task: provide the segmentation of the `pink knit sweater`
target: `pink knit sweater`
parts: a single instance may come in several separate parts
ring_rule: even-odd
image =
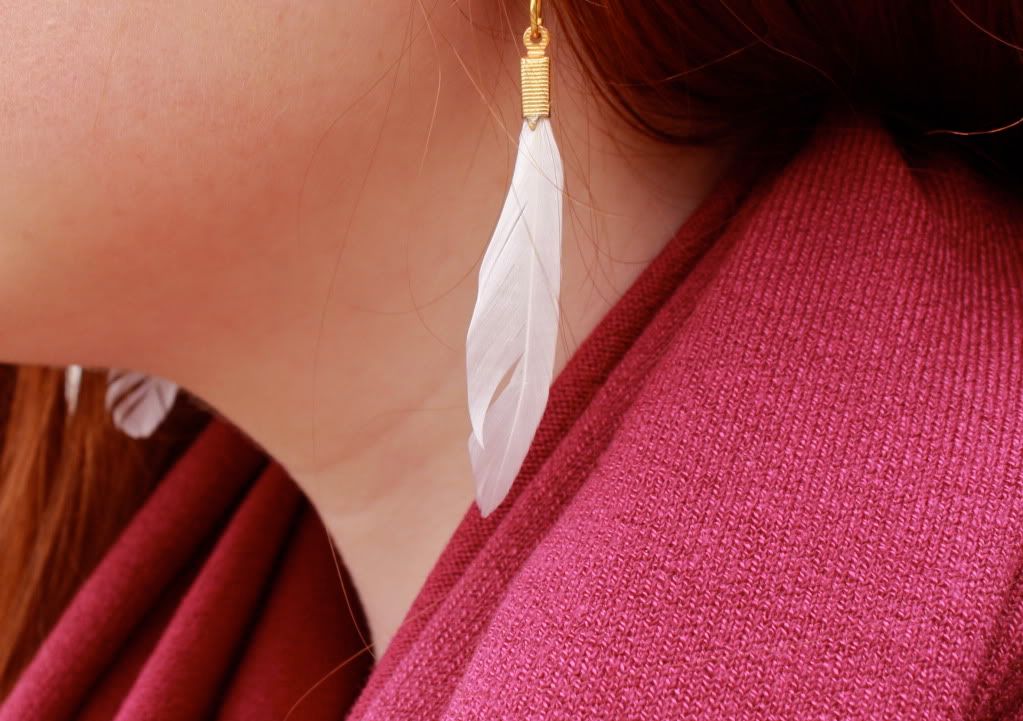
[[[222,422],[211,427],[163,483],[74,602],[0,713],[0,721],[88,719],[433,721],[519,719],[667,720],[672,719],[1021,719],[1023,711],[1023,212],[948,156],[907,161],[887,133],[870,123],[832,118],[784,169],[747,184],[733,178],[723,182],[584,343],[554,384],[547,414],[510,498],[487,520],[470,507],[384,656],[371,667],[341,592],[322,532],[289,480]]]

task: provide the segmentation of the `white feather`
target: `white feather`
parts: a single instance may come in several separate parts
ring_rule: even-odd
[[[76,411],[83,371],[82,365],[70,365],[65,368],[64,387],[64,392],[68,415],[73,415]]]
[[[178,392],[178,386],[171,381],[133,371],[113,369],[108,373],[108,383],[106,395],[106,407],[111,413],[114,424],[127,435],[133,438],[142,438],[150,436],[170,411]]]
[[[534,129],[523,123],[510,189],[480,268],[477,300],[469,327],[466,347],[469,409],[472,431],[468,442],[479,510],[485,517],[505,499],[527,453],[546,406],[553,373],[558,328],[561,261],[563,166],[548,118],[541,118]],[[508,382],[494,400],[500,384],[507,377]]]

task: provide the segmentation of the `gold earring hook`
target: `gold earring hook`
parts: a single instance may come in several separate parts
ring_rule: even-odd
[[[522,113],[530,128],[535,131],[540,118],[550,117],[550,58],[545,55],[550,38],[548,29],[544,26],[541,15],[541,0],[530,0],[530,27],[523,32],[523,40],[526,50],[526,57],[520,59],[522,100]]]

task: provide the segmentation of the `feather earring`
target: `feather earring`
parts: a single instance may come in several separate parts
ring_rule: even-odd
[[[114,425],[128,436],[138,439],[150,436],[170,412],[180,388],[171,381],[133,371],[113,369],[108,371],[105,405],[111,414]],[[68,416],[72,416],[76,412],[84,368],[80,365],[70,365],[65,368],[64,394]]]
[[[65,368],[64,383],[64,393],[67,410],[68,415],[73,415],[77,409],[77,405],[83,372],[82,366],[78,365],[70,365]]]
[[[490,514],[506,496],[523,463],[545,409],[552,380],[559,324],[562,218],[564,179],[562,160],[550,125],[550,59],[545,55],[550,35],[540,16],[540,0],[530,0],[531,22],[523,37],[527,57],[520,59],[523,121],[510,188],[480,268],[477,300],[467,334],[466,353],[469,411],[472,430],[468,444],[475,485],[477,506],[484,517]]]
[[[105,400],[106,406],[116,427],[129,436],[136,439],[150,436],[169,413],[180,388],[171,381],[133,371],[113,369],[108,372],[108,382]]]

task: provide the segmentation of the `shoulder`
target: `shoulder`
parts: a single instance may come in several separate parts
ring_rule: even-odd
[[[1023,593],[1012,584],[1022,565],[1018,530],[1023,524],[1023,218],[1016,204],[946,157],[913,165],[882,129],[858,122],[825,126],[776,178],[761,186],[661,312],[671,314],[671,334],[660,334],[655,358],[609,440],[510,584],[487,627],[455,702],[476,706],[513,700],[517,710],[551,718],[587,706],[598,718],[720,716],[758,719],[769,707],[795,718],[818,714],[920,718],[983,703],[1013,658],[991,652]]]

